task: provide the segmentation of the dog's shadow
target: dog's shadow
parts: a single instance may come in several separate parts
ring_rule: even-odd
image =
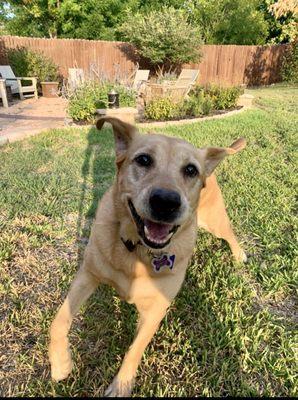
[[[121,359],[127,350],[134,337],[134,329],[137,318],[134,307],[119,300],[115,290],[105,285],[100,285],[96,291],[82,308],[80,314],[75,318],[73,328],[70,333],[70,337],[76,366],[72,374],[77,379],[90,382],[87,392],[91,395],[101,396],[115,374],[121,363]],[[105,130],[99,131],[92,127],[87,134],[87,144],[84,154],[84,159],[81,171],[81,189],[76,230],[77,242],[77,269],[80,267],[89,238],[92,225],[100,199],[114,180],[115,172],[114,141],[111,131]]]
[[[101,285],[88,301],[76,318],[70,336],[75,363],[75,367],[70,379],[74,379],[80,386],[70,390],[76,395],[83,395],[102,396],[106,387],[110,383],[120,366],[124,355],[134,338],[137,316],[134,306],[129,305],[119,300],[115,291],[106,285]],[[100,133],[95,129],[90,129],[87,135],[87,142],[82,170],[82,188],[79,205],[77,225],[78,255],[77,254],[78,268],[82,261],[84,250],[89,239],[91,225],[100,199],[112,182],[115,174],[114,159],[114,145],[112,132],[103,129]],[[198,271],[189,271],[182,289],[168,318],[183,320],[183,332],[198,330],[198,339],[192,344],[203,352],[199,333],[203,326],[212,326],[216,317],[205,298],[207,294],[196,286]],[[209,311],[200,315],[199,311],[188,309],[192,301],[198,302],[201,297]],[[157,335],[157,341],[166,331],[166,325],[162,323],[161,330]],[[159,379],[157,375],[154,382],[150,382],[150,391],[154,390],[154,386],[158,384]],[[140,377],[136,386],[149,384]],[[203,356],[199,354],[197,360],[199,368]],[[212,248],[209,253],[205,257],[212,257]],[[220,371],[220,358],[217,363]],[[213,365],[212,370],[218,370]],[[191,392],[190,388],[185,390]],[[196,316],[194,321],[194,312]]]

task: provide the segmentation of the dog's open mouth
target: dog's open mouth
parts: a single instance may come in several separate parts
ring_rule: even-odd
[[[151,248],[160,249],[168,245],[172,237],[177,230],[179,226],[177,225],[165,223],[159,223],[146,219],[142,219],[138,214],[131,200],[129,200],[128,203],[131,213],[138,229],[138,233],[145,244]]]

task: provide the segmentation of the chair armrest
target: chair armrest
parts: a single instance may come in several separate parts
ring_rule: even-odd
[[[172,89],[181,89],[186,88],[184,89],[189,88],[190,88],[190,85],[181,85],[177,86],[179,85],[175,86],[177,85],[169,87]]]
[[[32,80],[33,81],[37,79],[36,77],[16,77],[16,80]]]
[[[5,85],[6,87],[5,83],[5,79],[0,78],[0,89],[6,90],[5,89]]]
[[[164,80],[162,84],[170,86],[175,85],[176,81],[177,80]]]
[[[32,82],[32,83],[31,87],[34,88],[34,92],[36,96],[37,90],[37,78],[33,77],[18,77],[17,80],[17,82],[21,99],[23,98],[23,90],[26,90],[26,88],[23,84],[22,86],[22,80],[28,81],[28,80]]]
[[[25,80],[29,80],[33,81],[37,79],[38,78],[32,77],[16,77],[14,78],[5,78],[5,80],[10,81],[18,81]]]
[[[160,87],[161,88],[162,87],[166,87],[162,84],[156,83],[148,83],[148,86],[151,87]]]

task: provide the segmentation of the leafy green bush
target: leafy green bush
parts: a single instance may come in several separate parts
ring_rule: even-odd
[[[202,114],[205,115],[209,115],[214,108],[214,105],[212,100],[210,96],[206,96],[205,95],[204,100],[202,103]]]
[[[197,89],[192,92],[191,93],[188,98],[184,100],[184,107],[187,116],[191,116],[198,117],[202,115],[206,115],[210,114],[211,110],[214,109],[214,105],[212,99],[203,89],[204,88],[200,88],[200,90]]]
[[[215,89],[211,89],[209,93],[210,97],[213,98],[214,108],[220,110],[228,109],[236,107],[237,103],[237,101],[241,93],[241,89],[237,87],[230,87],[224,88],[216,87]]]
[[[145,117],[152,120],[168,120],[172,119],[177,118],[183,113],[183,108],[181,104],[173,102],[172,97],[158,97],[158,98],[151,100],[147,106],[146,104],[145,113]]]
[[[135,90],[119,84],[115,85],[112,83],[108,83],[110,84],[106,84],[106,89],[107,93],[112,89],[114,88],[117,93],[119,93],[119,98],[120,106],[123,107],[135,107],[136,105],[136,99],[137,95]]]
[[[216,110],[223,110],[232,108],[236,107],[238,98],[243,91],[240,87],[223,87],[215,85],[208,85],[205,87],[198,86],[192,91],[191,95],[196,97],[203,92],[204,97],[209,99],[207,103],[209,103],[209,107],[211,107]]]
[[[203,115],[202,106],[203,99],[201,95],[200,98],[198,98],[194,96],[190,96],[190,97],[184,100],[183,105],[183,109],[182,111],[185,116],[195,116],[197,117]]]
[[[88,121],[93,122],[96,110],[99,108],[107,108],[108,104],[108,94],[112,88],[119,94],[120,107],[124,107],[135,106],[136,102],[136,95],[135,91],[118,84],[114,84],[110,82],[101,82],[87,81],[76,89],[69,97],[68,112],[71,118],[76,121]]]
[[[41,53],[35,52],[22,47],[23,48],[12,49],[8,51],[8,59],[11,66],[16,76],[25,76],[36,77],[39,83],[43,81],[57,81],[59,78],[58,67],[52,60]]]
[[[169,97],[153,99],[145,108],[145,117],[154,120],[167,120],[190,117],[198,117],[204,115],[209,115],[214,110],[230,109],[236,107],[238,98],[242,91],[239,87],[220,88],[222,87],[212,85],[207,87],[199,86],[194,87],[186,99],[180,102],[175,102]]]
[[[283,81],[291,83],[298,83],[298,40],[294,41],[296,42],[293,42],[287,51],[284,57],[282,65],[281,74]]]
[[[144,14],[138,13],[129,15],[125,23],[119,28],[122,38],[134,44],[139,55],[148,59],[155,65],[161,64],[174,65],[179,65],[194,61],[198,62],[200,59],[200,54],[201,36],[198,28],[189,24],[187,13],[182,10],[178,10],[172,7],[164,7],[160,10],[154,10]]]

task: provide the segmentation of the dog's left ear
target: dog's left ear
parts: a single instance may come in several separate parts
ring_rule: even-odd
[[[103,126],[106,121],[111,124],[113,128],[115,143],[116,162],[118,165],[124,160],[126,152],[133,138],[137,133],[136,127],[117,118],[111,117],[103,117],[98,119],[96,123],[96,127],[100,130]]]
[[[239,138],[228,147],[226,148],[214,147],[210,147],[202,149],[204,153],[205,165],[205,174],[206,176],[210,176],[211,174],[217,166],[226,156],[235,154],[236,153],[240,151],[246,147],[246,140],[243,138]]]

